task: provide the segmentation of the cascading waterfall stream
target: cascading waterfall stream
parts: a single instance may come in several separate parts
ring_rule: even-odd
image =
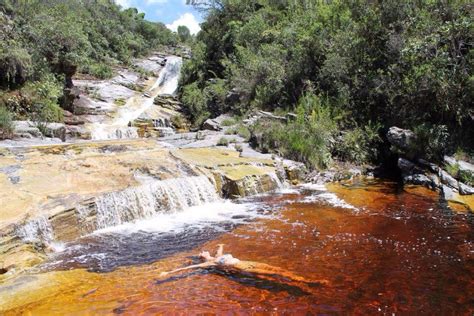
[[[83,223],[83,233],[86,234],[95,231],[114,229],[124,224],[132,224],[138,222],[149,221],[153,222],[157,217],[165,218],[167,214],[179,214],[183,212],[192,217],[209,216],[213,218],[219,218],[218,213],[222,211],[227,212],[242,211],[241,207],[236,208],[236,204],[226,202],[220,198],[213,183],[205,176],[186,176],[163,180],[158,180],[149,176],[137,173],[136,178],[140,181],[141,185],[130,187],[120,191],[106,193],[95,197],[92,202],[85,205],[76,205],[76,212],[79,222]],[[54,246],[55,242],[54,235],[54,228],[46,216],[41,216],[30,220],[23,225],[17,228],[16,233],[23,241],[28,242],[40,241],[50,246]],[[270,176],[280,190],[284,185],[275,173]],[[201,207],[205,207],[216,214],[200,214],[190,215],[194,212],[208,212]],[[226,203],[223,210],[216,210],[216,203],[221,203],[221,208]],[[259,192],[257,188],[251,187],[250,191],[255,190],[255,194]],[[252,184],[256,186],[260,185],[258,181]],[[161,222],[162,226],[167,224]]]
[[[46,216],[41,216],[34,219],[28,221],[25,225],[18,227],[16,232],[19,237],[26,242],[30,242],[43,241],[47,243],[53,242],[54,237],[53,232],[51,225]]]
[[[156,81],[147,92],[153,97],[144,99],[138,97],[138,101],[132,98],[121,108],[117,112],[113,120],[109,122],[103,122],[92,124],[91,139],[98,140],[132,138],[139,138],[137,128],[129,126],[129,123],[137,119],[140,115],[153,106],[155,97],[161,95],[174,95],[177,91],[180,72],[182,64],[182,58],[175,56],[169,56],[165,66],[161,71]]]
[[[101,196],[96,199],[95,203],[97,210],[97,228],[102,229],[141,219],[149,218],[159,213],[172,212],[176,212],[190,207],[204,204],[214,202],[220,199],[213,184],[204,176],[196,176],[192,177],[178,178],[159,181],[155,181],[135,187],[128,188],[122,191],[109,193]]]

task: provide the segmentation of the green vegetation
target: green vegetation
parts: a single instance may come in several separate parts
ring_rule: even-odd
[[[450,175],[464,183],[469,185],[472,186],[474,185],[474,175],[473,173],[466,170],[460,170],[460,165],[457,163],[453,164],[446,164],[445,167],[446,170]]]
[[[177,30],[178,36],[181,42],[184,43],[189,42],[191,39],[192,37],[189,28],[183,25],[179,25]]]
[[[5,107],[1,106],[0,107],[0,139],[5,139],[10,138],[14,130],[14,128],[12,120],[12,115]]]
[[[117,98],[119,99],[114,100],[114,103],[118,106],[124,106],[126,104],[126,100],[122,98]]]
[[[470,172],[466,171],[460,171],[459,174],[459,180],[464,183],[470,186],[474,186],[474,174]]]
[[[58,103],[69,99],[63,96],[63,89],[72,87],[72,77],[77,71],[102,79],[113,77],[113,67],[119,64],[130,65],[132,58],[143,55],[160,46],[177,43],[177,36],[166,28],[163,24],[146,21],[143,14],[132,8],[124,10],[112,0],[50,0],[46,1],[38,0],[1,0],[0,5],[0,104],[13,114],[15,119],[23,119],[57,121],[61,121],[61,110]]]
[[[283,113],[298,111],[297,119],[286,124],[282,122],[262,122],[253,128],[254,142],[262,149],[271,150],[316,167],[324,167],[331,163],[332,158],[360,162],[376,159],[381,136],[392,126],[412,129],[419,136],[418,151],[428,159],[438,159],[445,151],[453,151],[458,147],[471,153],[474,142],[473,125],[474,74],[472,70],[474,65],[472,5],[460,0],[450,1],[324,1],[214,0],[210,1],[189,1],[206,13],[206,19],[193,44],[193,56],[183,67],[180,95],[195,125],[199,125],[207,118],[231,111],[238,115],[259,109]]]
[[[173,126],[177,129],[185,129],[186,127],[186,122],[183,117],[182,115],[175,115],[171,117],[170,120]]]
[[[236,124],[236,123],[235,119],[231,118],[226,118],[228,119],[224,119],[221,124],[223,126],[232,126]]]
[[[222,137],[218,140],[217,145],[218,146],[228,146],[229,142],[229,140],[227,138],[223,137]]]
[[[447,164],[445,167],[446,171],[452,176],[455,178],[457,178],[459,175],[459,164],[457,163],[455,164]]]

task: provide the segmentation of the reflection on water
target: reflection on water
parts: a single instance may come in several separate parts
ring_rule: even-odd
[[[39,280],[26,282],[26,286],[10,287],[8,299],[15,300],[9,307],[12,314],[28,311],[47,314],[76,313],[102,314],[107,313],[142,314],[191,312],[196,313],[214,312],[227,313],[301,313],[398,314],[472,314],[474,310],[474,284],[472,276],[474,272],[474,235],[472,214],[453,213],[440,204],[437,195],[424,189],[402,190],[392,183],[373,183],[368,186],[359,183],[351,186],[331,186],[330,191],[336,195],[324,199],[314,195],[329,194],[320,188],[302,188],[299,192],[265,195],[252,199],[253,204],[271,210],[272,216],[248,217],[245,213],[233,215],[225,220],[210,222],[200,228],[183,228],[176,235],[150,231],[110,235],[92,235],[76,243],[77,251],[67,250],[50,262],[64,262],[48,268],[58,272],[42,273],[35,276]],[[225,243],[227,250],[240,259],[257,261],[281,267],[310,279],[329,279],[330,285],[307,288],[260,279],[248,274],[237,274],[213,269],[192,271],[164,279],[158,277],[159,273],[195,262],[195,256],[201,249],[214,250],[218,243]],[[74,267],[85,267],[102,273],[92,273],[81,270],[63,271]],[[101,252],[108,260],[94,259],[89,254]],[[233,222],[232,217],[243,218],[239,223]],[[82,263],[77,259],[81,255],[86,259]],[[74,262],[67,264],[68,258]]]

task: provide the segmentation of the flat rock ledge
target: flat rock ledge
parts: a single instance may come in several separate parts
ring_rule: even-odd
[[[0,280],[20,272],[43,261],[49,250],[46,240],[52,238],[59,242],[68,242],[98,229],[95,200],[101,196],[115,192],[119,192],[143,185],[144,181],[163,180],[186,177],[205,176],[214,184],[216,190],[222,197],[231,198],[256,194],[273,190],[279,187],[288,174],[298,174],[292,169],[283,167],[273,160],[242,158],[236,151],[213,148],[169,149],[163,147],[155,140],[138,139],[80,143],[76,144],[13,148],[0,148],[0,199],[2,203],[2,211],[0,215],[0,259],[4,273],[0,275]],[[39,228],[33,230],[34,238],[25,235],[24,230],[28,225]],[[39,229],[46,224],[49,229]]]

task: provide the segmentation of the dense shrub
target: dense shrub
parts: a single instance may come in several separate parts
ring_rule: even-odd
[[[0,87],[7,87],[5,88],[14,87],[23,84],[32,74],[32,64],[31,57],[25,49],[6,44],[4,43],[0,43]]]
[[[62,93],[62,84],[60,80],[51,75],[46,75],[38,81],[32,82],[28,82],[21,90],[22,95],[32,107],[31,119],[37,123],[54,122],[61,122],[63,118],[62,110],[57,102]]]
[[[342,160],[360,164],[369,162],[376,161],[378,147],[382,141],[379,134],[380,125],[373,125],[369,124],[364,127],[357,127],[343,131],[334,144],[333,152],[335,156]]]
[[[420,157],[431,160],[440,161],[444,155],[449,149],[448,143],[449,135],[447,126],[441,125],[432,125],[424,123],[420,125],[415,127],[414,131],[416,138],[412,152],[416,153]]]
[[[312,94],[307,94],[302,97],[299,102],[297,108],[297,119],[287,124],[273,121],[260,123],[253,127],[253,133],[258,137],[257,144],[263,152],[272,150],[287,158],[301,161],[313,168],[326,168],[332,162],[331,153],[331,145],[334,141],[333,136],[337,129],[337,115],[333,112],[328,104],[322,99]]]
[[[210,114],[207,107],[208,101],[208,96],[198,87],[197,83],[195,83],[185,86],[181,95],[181,100],[186,107],[187,107],[188,113],[195,125],[198,126],[208,118]]]
[[[81,72],[89,74],[99,79],[108,79],[113,77],[114,73],[112,69],[108,64],[102,63],[97,63],[88,66],[81,69]]]
[[[11,137],[14,131],[13,119],[13,115],[4,107],[0,105],[0,139],[6,139]]]
[[[394,126],[416,130],[420,135],[422,150],[429,159],[439,157],[445,149],[452,150],[458,147],[472,152],[474,141],[472,130],[474,107],[474,42],[472,4],[464,1],[284,1],[215,0],[209,1],[190,1],[206,12],[206,18],[193,46],[193,57],[183,67],[181,96],[192,87],[202,94],[199,112],[213,117],[229,110],[243,114],[256,108],[278,111],[294,111],[298,106],[298,100],[308,91],[329,99],[331,110],[343,112],[345,118],[336,121],[341,133],[333,135],[335,143],[330,152],[344,160],[369,160],[374,154],[367,151],[372,146],[371,126],[380,126],[382,131]],[[315,149],[327,148],[318,137],[306,134],[313,129],[309,118],[303,124],[291,123],[295,130],[287,129],[288,135],[282,135],[275,122],[273,127],[277,136],[268,135],[270,143],[285,143],[291,139],[296,142],[293,146],[285,146],[281,150],[294,157],[303,156],[320,166],[324,150],[316,155],[318,159],[309,158],[305,148],[310,146],[308,138],[315,142]],[[222,88],[226,89],[224,102],[208,102],[207,87],[217,80],[223,82]],[[192,114],[196,108],[195,104],[187,104]],[[202,119],[202,115],[191,114],[196,118]]]

